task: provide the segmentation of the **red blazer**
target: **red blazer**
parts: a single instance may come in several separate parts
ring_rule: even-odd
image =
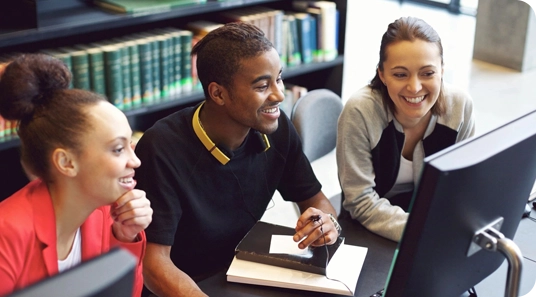
[[[35,180],[11,196],[0,203],[0,297],[25,287],[40,280],[58,273],[58,264],[56,244],[56,230],[54,210],[46,184],[40,180]],[[143,285],[142,270],[142,260],[145,252],[146,240],[144,231],[139,234],[140,241],[133,243],[124,243],[119,241],[113,236],[111,227],[113,220],[110,215],[110,206],[105,206],[97,209],[90,215],[81,227],[82,249],[82,262],[109,251],[110,247],[119,246],[127,249],[139,259],[135,277],[133,296],[140,296]]]

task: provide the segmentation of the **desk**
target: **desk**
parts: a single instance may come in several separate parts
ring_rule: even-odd
[[[339,222],[343,228],[343,236],[345,236],[345,242],[352,245],[368,247],[367,255],[356,288],[355,297],[367,297],[384,287],[397,243],[378,236],[365,229],[361,224],[343,215]],[[327,297],[339,295],[270,287],[226,282],[226,271],[222,271],[215,275],[198,283],[199,287],[210,296],[227,297],[249,297],[253,296],[280,297],[294,297],[298,296]],[[514,240],[520,248],[524,256],[530,259],[536,260],[536,222],[524,218],[520,224]],[[495,272],[476,286],[478,296],[493,297],[504,297],[504,291],[506,280],[506,275],[507,261]],[[521,296],[526,294],[533,288],[536,278],[536,264],[524,258],[524,269],[521,282]],[[536,218],[536,211],[533,210],[531,216]]]
[[[339,221],[343,229],[343,235],[347,244],[368,247],[367,255],[357,284],[356,291],[354,296],[363,297],[367,297],[384,287],[397,243],[378,236],[367,230],[360,224],[356,221],[343,217]],[[213,276],[198,283],[199,287],[210,296],[227,297],[249,297],[253,296],[282,297],[309,296],[314,297],[340,296],[339,295],[288,289],[233,283],[226,282],[226,269]]]

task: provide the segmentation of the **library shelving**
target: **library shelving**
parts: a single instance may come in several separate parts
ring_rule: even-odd
[[[250,7],[261,6],[286,11],[294,11],[291,0],[236,0],[222,1],[208,0],[204,3],[187,5],[168,11],[144,15],[135,15],[111,13],[96,6],[90,1],[76,0],[37,0],[35,1],[16,1],[9,4],[0,4],[0,54],[16,52],[36,52],[43,49],[64,47],[82,43],[91,43],[163,27],[183,27],[190,22],[200,20],[217,20],[220,13]],[[328,88],[341,96],[347,9],[347,0],[334,0],[338,11],[337,43],[338,57],[328,62],[317,62],[295,66],[284,67],[283,72],[284,81],[303,86],[309,89]],[[203,92],[199,90],[184,94],[174,95],[151,104],[124,111],[133,129],[142,131],[148,128],[158,119],[180,109],[197,103],[204,99]],[[0,201],[22,187],[28,181],[20,166],[19,157],[20,141],[15,137],[0,140],[0,176],[4,177],[0,182]]]

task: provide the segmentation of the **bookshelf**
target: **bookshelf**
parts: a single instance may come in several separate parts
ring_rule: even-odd
[[[188,5],[165,12],[147,15],[127,15],[110,13],[95,6],[88,1],[76,0],[37,0],[35,1],[14,1],[20,4],[0,4],[0,54],[14,52],[33,52],[52,47],[64,47],[82,43],[97,42],[104,39],[120,37],[129,34],[168,26],[182,27],[189,22],[203,19],[208,20],[217,19],[218,13],[247,7],[262,6],[292,12],[292,0],[235,0],[223,1],[209,0],[205,3]],[[341,96],[347,5],[347,0],[333,0],[336,4],[339,15],[338,34],[337,38],[339,55],[336,59],[326,62],[313,63],[284,68],[283,75],[285,82],[302,85],[309,89],[328,88]],[[155,103],[124,111],[128,118],[133,130],[144,130],[151,126],[158,119],[184,107],[195,104],[205,98],[201,90],[172,96]],[[0,175],[6,177],[0,183],[0,201],[21,187],[27,182],[19,163],[19,151],[20,141],[16,138],[0,140]]]

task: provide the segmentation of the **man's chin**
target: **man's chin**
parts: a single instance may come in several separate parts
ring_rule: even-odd
[[[268,127],[264,126],[265,127],[259,127],[256,130],[263,134],[269,135],[273,133],[278,129],[278,125],[276,124],[277,125],[272,125]]]

